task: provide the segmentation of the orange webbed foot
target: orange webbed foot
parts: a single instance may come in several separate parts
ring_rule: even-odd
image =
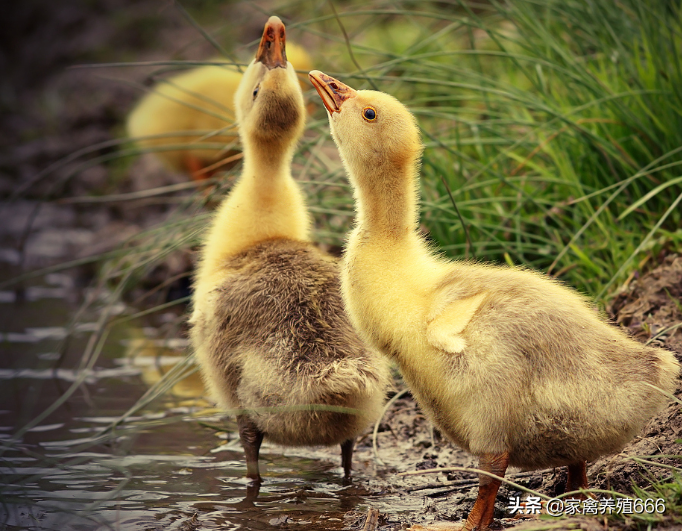
[[[479,490],[475,504],[464,523],[440,522],[424,526],[417,524],[409,528],[408,531],[469,531],[474,530],[483,531],[488,529],[493,520],[495,502],[501,481],[484,474],[479,474]],[[483,454],[479,460],[479,469],[503,478],[509,462],[509,455],[507,451],[499,454]]]
[[[586,473],[586,461],[582,461],[567,466],[568,474],[565,492],[571,492],[589,489]],[[570,496],[582,500],[589,498],[595,499],[595,496],[590,493],[584,494],[581,492]]]

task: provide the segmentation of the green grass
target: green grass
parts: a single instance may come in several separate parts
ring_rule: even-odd
[[[362,68],[347,72],[319,66],[359,89],[374,85],[404,101],[419,118],[426,146],[422,172],[422,219],[431,236],[448,255],[524,265],[556,275],[582,291],[601,298],[613,292],[647,253],[656,253],[663,247],[679,247],[682,190],[679,165],[682,140],[682,72],[677,52],[681,41],[679,13],[663,3],[601,2],[595,5],[574,1],[539,2],[519,1],[509,6],[493,2],[475,13],[462,4],[460,12],[391,10],[390,15],[381,10],[342,13],[341,19],[348,27],[368,17],[385,18],[355,46]],[[446,192],[448,184],[472,240],[470,246],[458,216]],[[403,41],[382,38],[392,25],[400,30]],[[315,204],[326,204],[325,195],[315,195]]]

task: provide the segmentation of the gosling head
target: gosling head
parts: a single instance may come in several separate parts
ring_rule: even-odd
[[[303,131],[305,119],[305,108],[302,94],[295,70],[287,61],[286,52],[286,37],[285,26],[278,17],[272,15],[266,24],[256,57],[246,70],[235,95],[235,107],[241,135],[244,142],[254,142],[260,146],[276,151],[293,145],[300,137]]]
[[[406,107],[393,97],[385,93],[367,90],[358,91],[319,71],[315,70],[309,73],[309,78],[319,94],[328,112],[331,132],[352,179],[356,179],[359,186],[370,183],[361,181],[369,179],[391,179],[405,175],[414,177],[423,148],[416,120]]]

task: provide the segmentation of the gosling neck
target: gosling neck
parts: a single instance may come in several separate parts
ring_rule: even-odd
[[[418,204],[419,198],[417,188],[416,170],[411,167],[388,167],[362,176],[357,173],[351,173],[351,181],[354,186],[354,192],[357,208],[357,231],[368,234],[375,238],[383,238],[396,241],[408,238],[415,234],[418,226]]]
[[[290,239],[300,241],[309,241],[311,222],[303,194],[291,175],[290,165],[293,154],[293,145],[283,149],[260,150],[247,140],[244,144],[244,166],[241,176],[230,193],[217,209],[206,238],[195,287],[195,300],[202,300],[215,285],[225,276],[225,260],[249,248],[269,239]]]
[[[295,137],[289,142],[264,142],[260,138],[244,138],[244,167],[240,178],[228,200],[230,210],[240,204],[240,212],[235,211],[231,224],[248,222],[248,229],[244,232],[249,243],[272,238],[287,238],[302,241],[309,241],[310,237],[311,220],[302,191],[292,176],[291,166],[295,145]]]
[[[243,156],[244,164],[242,174],[242,179],[251,180],[263,185],[261,192],[266,194],[269,189],[272,193],[276,193],[277,185],[289,181],[294,182],[291,173],[291,164],[294,150],[294,146],[273,142],[262,142],[243,139]]]

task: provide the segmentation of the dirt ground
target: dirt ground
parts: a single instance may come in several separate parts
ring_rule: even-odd
[[[141,92],[128,83],[145,83],[145,72],[133,69],[74,70],[67,67],[83,63],[181,58],[207,58],[212,51],[169,3],[131,0],[103,0],[87,3],[74,0],[63,2],[13,2],[5,6],[0,29],[0,111],[0,195],[7,200],[0,212],[0,261],[15,271],[20,267],[31,269],[108,250],[129,236],[162,220],[174,205],[130,202],[102,205],[64,203],[63,198],[107,193],[136,191],[185,181],[186,176],[171,174],[152,158],[142,157],[123,171],[109,162],[96,163],[76,173],[78,163],[71,160],[49,174],[43,170],[74,153],[100,143],[95,152],[104,156],[113,149],[105,143],[122,136],[125,116]],[[391,404],[379,427],[376,440],[379,463],[375,465],[371,434],[361,441],[356,452],[357,467],[373,479],[351,486],[380,510],[378,529],[384,531],[404,529],[408,523],[428,524],[440,520],[457,521],[465,517],[477,494],[477,479],[468,473],[450,472],[400,478],[395,473],[453,466],[474,467],[475,460],[443,439],[428,423],[408,393]],[[671,349],[682,359],[682,329],[673,327],[682,323],[682,257],[672,254],[661,258],[660,264],[638,278],[636,274],[609,307],[610,316],[639,340]],[[642,485],[650,475],[667,478],[671,471],[663,466],[637,463],[632,456],[682,455],[682,417],[676,403],[651,420],[644,430],[621,454],[600,459],[589,466],[588,475],[591,486],[633,493],[633,485]],[[551,496],[562,493],[565,472],[559,469],[507,475],[511,480]],[[507,513],[508,497],[521,495],[514,488],[502,486],[496,507],[497,525],[506,526],[517,524]],[[258,37],[263,21],[241,27],[235,38],[244,42]],[[345,529],[363,529],[366,513],[350,511],[345,517]],[[595,520],[565,520],[560,526],[593,529],[604,525]],[[189,267],[181,258],[158,273],[159,277],[172,275]],[[649,458],[657,464],[680,466],[675,458]],[[82,269],[81,285],[87,282],[92,270]],[[400,515],[386,509],[391,505],[406,508]],[[532,522],[519,525],[519,529],[537,524]],[[27,221],[35,217],[28,232]]]

